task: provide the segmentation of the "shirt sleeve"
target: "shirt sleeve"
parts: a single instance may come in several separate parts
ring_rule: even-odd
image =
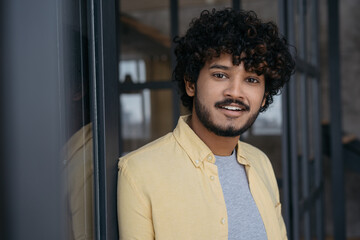
[[[282,206],[280,202],[280,197],[279,190],[275,174],[271,163],[269,159],[267,157],[268,173],[270,174],[271,178],[271,184],[276,197],[276,203],[277,201],[275,208],[278,220],[281,233],[281,239],[283,240],[287,240],[287,233],[285,223],[283,218],[281,208],[282,210]]]
[[[120,162],[119,166],[118,179],[117,199],[118,215],[118,223],[120,240],[151,240],[155,239],[151,213],[150,203],[145,200],[144,194],[139,191],[128,169]]]
[[[281,209],[281,203],[280,203],[276,206],[276,210],[278,214],[278,219],[280,227],[281,233],[282,238],[280,239],[284,240],[288,240],[287,236],[286,227],[282,216]]]

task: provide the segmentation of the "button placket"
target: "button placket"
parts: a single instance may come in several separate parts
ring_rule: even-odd
[[[206,158],[208,163],[207,162],[208,166],[212,166],[209,168],[213,168],[214,166],[213,162],[212,161],[213,158],[212,155],[208,155]],[[209,172],[209,178],[212,182],[213,181],[215,180],[215,176],[214,173],[215,173],[213,170]]]

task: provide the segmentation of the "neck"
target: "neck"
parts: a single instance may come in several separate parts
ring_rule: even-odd
[[[232,137],[227,137],[219,136],[210,131],[206,128],[204,126],[195,115],[192,115],[188,122],[189,125],[192,129],[197,135],[210,149],[214,155],[223,156],[230,156],[237,144],[240,136]]]

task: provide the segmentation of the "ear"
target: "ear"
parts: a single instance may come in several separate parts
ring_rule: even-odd
[[[186,92],[188,96],[193,97],[195,94],[195,83],[185,80],[184,79]]]
[[[266,106],[265,105],[268,94],[269,93],[265,93],[264,98],[263,96],[263,100],[261,106],[262,107]]]

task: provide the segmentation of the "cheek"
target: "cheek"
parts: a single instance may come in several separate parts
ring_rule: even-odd
[[[209,97],[217,98],[224,95],[224,91],[226,91],[227,87],[224,83],[218,82],[210,81],[208,82],[202,86],[202,90],[203,94],[207,94],[205,95]]]
[[[264,93],[265,92],[260,90],[258,91],[253,91],[251,95],[248,96],[251,98],[251,103],[252,101],[253,106],[257,106],[261,107],[265,104],[266,100]]]
[[[198,89],[197,94],[199,100],[205,103],[209,104],[222,100],[223,97],[222,92],[220,88],[212,85],[207,85],[209,86],[205,86],[201,89]]]

